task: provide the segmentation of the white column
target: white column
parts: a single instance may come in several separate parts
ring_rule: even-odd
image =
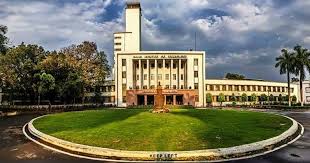
[[[162,82],[163,80],[162,87],[163,88],[165,88],[166,83],[165,82],[165,69],[166,71],[165,63],[165,59],[163,59],[163,64],[162,69],[163,67],[162,71],[163,75],[162,73],[162,80],[163,78]]]
[[[157,59],[155,59],[155,88],[157,88],[158,84],[158,64],[157,66],[158,62],[157,64]]]
[[[182,88],[181,87],[180,84],[181,86],[181,59],[179,59],[178,73],[178,89]],[[183,77],[184,79],[184,76]]]
[[[150,61],[151,60],[147,59],[147,89],[151,88],[150,87]]]
[[[142,67],[141,59],[139,59],[139,78],[140,84],[139,89],[142,89],[143,85],[143,80]]]
[[[173,65],[173,61],[171,58],[171,62],[170,65],[171,63],[170,68],[170,89],[172,89],[172,83],[173,79],[172,75]]]

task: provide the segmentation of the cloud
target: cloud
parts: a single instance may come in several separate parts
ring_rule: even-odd
[[[207,78],[221,78],[227,72],[238,72],[246,75],[251,78],[261,78],[269,80],[285,80],[285,76],[280,76],[278,70],[274,68],[274,58],[279,55],[282,48],[292,47],[299,43],[310,49],[310,14],[310,1],[280,0],[193,0],[142,0],[143,13],[142,26],[142,50],[187,50],[195,48],[195,32],[197,37],[197,50],[206,50],[207,56]],[[96,41],[99,48],[109,54],[109,60],[113,61],[113,32],[124,30],[124,0],[48,0],[44,1],[34,0],[25,1],[15,0],[1,0],[0,5],[0,21],[9,27],[8,35],[14,45],[22,42],[39,44],[48,49],[58,49],[74,43],[76,44],[85,40]]]

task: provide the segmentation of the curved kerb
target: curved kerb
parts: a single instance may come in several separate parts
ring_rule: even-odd
[[[289,119],[293,122],[292,126],[286,131],[278,136],[268,139],[261,141],[243,145],[232,147],[227,148],[209,149],[204,150],[184,151],[131,151],[119,150],[104,148],[96,147],[74,143],[56,138],[49,135],[43,133],[38,130],[33,126],[33,122],[38,119],[45,116],[41,116],[34,119],[24,126],[23,131],[28,138],[36,143],[52,150],[73,156],[83,158],[95,160],[114,161],[121,161],[125,162],[132,161],[156,161],[160,160],[171,161],[197,161],[212,162],[227,161],[254,157],[275,151],[295,141],[302,135],[304,130],[302,126],[292,118],[286,116],[282,116]],[[276,145],[295,135],[298,130],[299,124],[301,127],[301,133],[295,138],[289,142],[277,147],[273,147]],[[30,137],[32,136],[45,143],[42,143]],[[30,136],[27,134],[26,129],[32,135]]]

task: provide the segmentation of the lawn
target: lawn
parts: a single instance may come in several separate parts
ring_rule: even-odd
[[[198,110],[192,109],[184,110],[173,110],[169,113],[165,114],[156,114],[150,113],[146,110],[104,110],[77,112],[72,112],[50,115],[35,121],[34,126],[44,133],[49,134],[55,137],[81,144],[116,149],[135,151],[139,150],[152,151],[173,151],[196,150],[235,146],[259,141],[276,136],[282,133],[290,127],[292,123],[289,119],[279,116],[270,114],[242,111],[214,110]]]

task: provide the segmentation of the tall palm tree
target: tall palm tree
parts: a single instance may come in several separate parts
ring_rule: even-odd
[[[304,102],[303,99],[303,88],[302,84],[306,77],[306,73],[305,69],[306,69],[310,70],[310,52],[309,54],[308,49],[301,47],[303,46],[298,45],[294,47],[294,49],[296,60],[294,64],[295,74],[298,75],[299,75],[300,79],[299,78],[300,86],[300,95],[301,105],[302,107]]]
[[[288,90],[288,95],[290,98],[291,93],[290,84],[290,74],[295,72],[294,70],[294,66],[295,58],[294,53],[290,52],[286,49],[283,49],[281,50],[282,54],[278,57],[276,59],[277,62],[275,66],[276,68],[280,67],[280,74],[287,74]],[[291,99],[289,98],[289,106],[291,106]]]

